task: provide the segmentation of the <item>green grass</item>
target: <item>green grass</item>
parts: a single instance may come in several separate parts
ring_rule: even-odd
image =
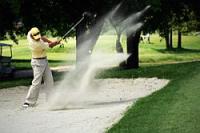
[[[115,77],[126,78],[149,77],[157,77],[166,79],[170,79],[170,83],[166,87],[159,91],[145,98],[140,99],[136,104],[127,111],[122,119],[112,128],[107,133],[199,133],[200,129],[200,95],[200,62],[192,62],[190,63],[171,64],[165,65],[161,65],[147,66],[141,67],[138,71],[134,70],[122,70],[115,68],[102,73],[101,77],[106,78]]]
[[[142,43],[141,42],[139,51],[140,59],[140,63],[160,63],[171,62],[184,61],[199,60],[200,58],[200,40],[199,36],[182,36],[183,48],[185,48],[180,50],[166,51],[165,48],[164,40],[160,43],[158,35],[155,34],[151,36],[151,44],[146,44]],[[62,63],[63,61],[69,65],[75,63],[75,38],[69,38],[65,44],[65,48],[61,48],[58,46],[48,50],[48,59],[53,61],[56,60],[60,60]],[[100,36],[94,49],[94,52],[111,53],[115,53],[115,45],[116,37],[113,35],[102,35],[104,36]],[[21,39],[23,40],[19,40],[19,45],[13,45],[13,59],[19,60],[30,60],[31,58],[31,53],[28,47],[28,43],[26,39]],[[127,39],[123,36],[121,40],[123,45],[124,50],[126,53],[126,48],[125,44]],[[61,65],[54,62],[50,62],[50,65],[52,66]],[[8,40],[4,41],[0,41],[1,42],[12,44],[12,41]],[[176,42],[177,38],[175,36],[174,39],[174,44],[178,43]],[[31,65],[26,63],[25,67],[26,66],[30,66]],[[16,62],[15,64],[17,68],[18,67]],[[176,47],[176,45],[173,46]]]
[[[123,118],[107,132],[110,133],[199,133],[200,129],[200,82],[200,60],[200,49],[200,40],[199,36],[183,36],[183,49],[180,50],[176,49],[166,52],[164,42],[165,41],[159,42],[159,37],[156,35],[152,35],[151,40],[152,44],[140,44],[140,69],[123,70],[119,68],[114,68],[103,71],[97,75],[97,78],[124,78],[153,77],[157,77],[163,79],[169,79],[170,83],[163,89],[137,101],[137,103],[128,110]],[[48,50],[48,55],[50,66],[59,66],[65,64],[71,65],[75,63],[75,39],[69,39],[64,48],[57,47]],[[13,45],[13,64],[19,69],[29,69],[31,68],[30,64],[31,54],[28,48],[26,40],[20,40],[18,45]],[[111,53],[115,53],[115,37],[111,35],[107,35],[105,36],[101,36],[96,45],[94,51],[96,52]],[[4,81],[1,81],[0,88],[5,88],[22,85],[30,85],[32,78],[26,79],[16,79]],[[126,51],[125,41],[126,42],[125,36],[122,39],[124,51]],[[54,74],[54,79],[59,80],[62,75]],[[10,41],[2,41],[6,43],[13,43]],[[173,40],[177,40],[175,36]],[[174,41],[174,45],[178,42]]]
[[[152,44],[145,44],[141,43],[140,46],[140,62],[145,63],[155,63],[159,62],[160,63],[171,62],[184,61],[199,60],[200,58],[200,40],[199,36],[183,36],[182,41],[182,45],[183,49],[176,49],[168,51],[166,49],[165,45],[165,41],[159,42],[159,38],[157,35],[153,35],[151,38],[151,40]],[[173,44],[174,48],[178,47],[177,46],[177,39],[175,36]]]
[[[64,42],[65,47],[64,48],[60,48],[60,46],[57,46],[52,49],[48,49],[47,54],[49,61],[49,63],[51,67],[63,65],[71,65],[75,63],[75,41],[73,38],[69,38],[67,42]],[[11,40],[0,41],[1,42],[11,44],[13,44],[13,45],[12,49],[13,53],[13,61],[12,65],[16,67],[17,70],[26,69],[31,69],[30,61],[31,59],[31,52],[28,46],[28,43],[26,39],[23,39],[19,40],[19,45],[14,44],[13,43]],[[9,55],[9,50],[7,49],[5,49],[5,54]],[[54,40],[53,38],[52,40]]]
[[[142,43],[141,42],[139,51],[140,61],[140,66],[144,65],[145,64],[151,65],[152,64],[163,64],[184,61],[200,60],[200,38],[197,36],[184,36],[182,37],[183,47],[184,49],[179,50],[167,51],[165,50],[165,46],[164,41],[160,42],[159,39],[158,35],[155,34],[151,36],[151,44],[146,44]],[[54,47],[53,49],[49,49],[47,53],[50,66],[52,67],[66,65],[71,65],[75,64],[75,38],[69,38],[65,44],[64,42],[65,46],[64,48],[60,48],[59,46]],[[11,40],[7,40],[1,41],[0,42],[6,43],[13,44],[13,58],[12,65],[18,70],[27,69],[31,69],[30,61],[31,57],[31,52],[28,46],[28,43],[26,39],[22,39],[20,40],[19,41],[19,45],[15,45]],[[94,48],[94,52],[109,53],[115,53],[115,46],[116,36],[112,35],[104,35],[99,38],[95,47]],[[121,40],[125,53],[126,51],[126,39],[123,35]],[[8,54],[9,49],[4,52]],[[178,38],[174,38],[175,41]],[[178,43],[174,41],[174,44]],[[135,70],[138,71],[140,70]]]

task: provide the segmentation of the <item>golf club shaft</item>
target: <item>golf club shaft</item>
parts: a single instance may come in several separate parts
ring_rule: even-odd
[[[71,29],[66,32],[62,37],[61,40],[66,38],[67,35],[79,24],[83,21],[84,17],[84,16],[72,27],[71,28]]]

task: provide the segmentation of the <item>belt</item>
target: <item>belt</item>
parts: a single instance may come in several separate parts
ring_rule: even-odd
[[[38,58],[32,58],[35,59],[46,59],[48,57],[40,57]]]

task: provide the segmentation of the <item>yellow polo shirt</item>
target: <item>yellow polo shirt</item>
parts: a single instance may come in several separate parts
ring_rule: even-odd
[[[46,49],[50,47],[49,46],[47,42],[45,42],[41,39],[38,41],[33,40],[31,37],[31,33],[29,31],[27,37],[27,38],[29,45],[30,48],[32,52],[32,58],[42,58],[46,57]]]

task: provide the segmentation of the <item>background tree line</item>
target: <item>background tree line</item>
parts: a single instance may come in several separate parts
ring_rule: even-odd
[[[77,61],[84,57],[89,56],[88,50],[92,50],[101,32],[104,23],[103,18],[110,10],[117,6],[117,4],[121,3],[120,7],[116,13],[120,12],[124,19],[131,14],[143,10],[147,5],[151,5],[151,8],[142,16],[140,18],[144,23],[144,25],[136,31],[127,36],[127,50],[131,55],[127,60],[120,65],[126,68],[139,68],[139,43],[141,32],[148,33],[154,33],[156,30],[165,39],[166,49],[170,50],[174,48],[173,46],[172,33],[173,31],[177,31],[178,35],[178,48],[182,48],[181,43],[181,37],[182,33],[185,33],[200,30],[200,4],[198,0],[126,0],[123,1],[119,0],[72,0],[0,0],[0,39],[4,39],[6,34],[9,34],[12,40],[16,41],[15,34],[26,34],[29,29],[34,26],[40,27],[41,31],[45,31],[49,30],[56,36],[61,36],[74,24],[82,17],[83,12],[87,11],[96,16],[91,18],[86,19],[77,27],[75,32],[70,35],[76,36],[77,42],[77,50],[84,41],[92,37],[92,41],[89,43],[87,43],[87,47],[84,52],[77,52]],[[115,27],[117,34],[118,38],[116,41],[116,46],[119,52],[123,52],[123,49],[119,50],[121,48],[120,43],[120,27],[113,22],[113,26]],[[93,26],[97,24],[98,22],[98,27],[94,29]],[[83,34],[89,31],[90,34]]]

